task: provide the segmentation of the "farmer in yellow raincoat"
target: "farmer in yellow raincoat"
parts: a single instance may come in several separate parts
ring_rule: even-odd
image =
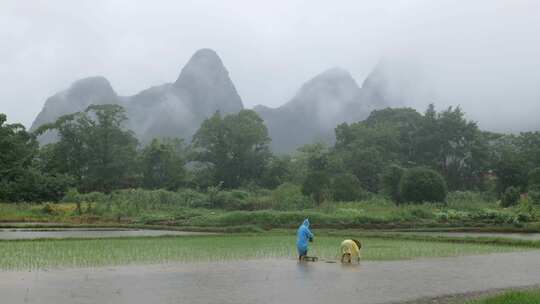
[[[361,245],[360,241],[359,241],[355,239],[347,239],[342,242],[340,246],[341,254],[341,262],[344,263],[346,262],[351,263],[354,257],[359,263],[360,259],[360,253]]]

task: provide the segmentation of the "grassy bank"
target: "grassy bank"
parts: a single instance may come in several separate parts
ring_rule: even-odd
[[[222,261],[256,259],[289,258],[293,259],[296,255],[294,235],[274,234],[248,234],[205,236],[162,237],[152,238],[96,239],[13,241],[0,241],[0,270],[18,270],[41,269],[61,267],[84,267],[141,263],[190,262],[207,261]],[[372,237],[363,237],[363,260],[394,260],[424,257],[453,256],[526,250],[528,248],[515,246],[467,243],[461,244],[376,238]],[[315,255],[324,259],[337,260],[339,244],[346,236],[328,235],[317,237],[311,248],[310,255]]]
[[[397,206],[385,201],[366,201],[362,202],[326,204],[322,206],[299,210],[256,210],[252,211],[197,208],[185,207],[173,204],[151,205],[136,208],[126,203],[122,206],[112,208],[113,202],[83,203],[82,207],[83,213],[79,214],[75,203],[47,204],[0,204],[0,221],[4,224],[12,222],[46,222],[80,224],[125,225],[143,225],[189,227],[229,227],[251,225],[263,229],[296,227],[304,218],[309,217],[315,228],[407,229],[452,228],[492,228],[512,230],[537,229],[536,216],[521,212],[518,208],[504,209],[486,204],[475,209],[456,209],[458,206],[425,204],[416,206]]]
[[[513,291],[507,292],[503,294],[483,299],[471,301],[466,302],[466,304],[535,304],[540,303],[540,290],[531,290],[529,291]]]

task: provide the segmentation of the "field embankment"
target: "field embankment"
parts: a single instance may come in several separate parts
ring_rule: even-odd
[[[484,199],[479,193],[454,193],[450,195],[447,202],[438,204],[426,203],[418,205],[397,205],[385,198],[374,196],[363,201],[353,202],[326,202],[318,206],[295,193],[266,192],[222,191],[215,195],[211,195],[190,190],[181,190],[176,192],[160,190],[121,190],[110,194],[96,193],[84,194],[72,193],[66,196],[63,203],[33,204],[29,203],[7,204],[0,204],[0,221],[4,226],[18,222],[45,222],[57,224],[143,227],[147,226],[160,227],[178,227],[185,230],[222,231],[227,230],[233,232],[266,230],[276,228],[295,228],[308,216],[315,228],[352,229],[398,229],[402,230],[461,229],[480,231],[540,231],[540,216],[536,206],[526,203],[506,208],[501,207],[497,202]]]

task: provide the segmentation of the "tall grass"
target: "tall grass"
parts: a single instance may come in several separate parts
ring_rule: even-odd
[[[110,194],[96,193],[81,194],[74,191],[69,192],[64,199],[64,203],[39,206],[30,204],[14,205],[0,204],[0,221],[53,221],[106,222],[186,226],[214,227],[250,225],[256,225],[263,228],[293,227],[299,224],[305,217],[309,217],[316,227],[341,228],[389,228],[482,226],[509,225],[519,227],[527,223],[537,221],[539,216],[532,205],[525,208],[518,206],[510,208],[501,208],[492,200],[487,199],[484,194],[471,192],[455,192],[450,194],[446,204],[397,205],[383,197],[374,195],[364,201],[350,202],[326,202],[318,206],[302,194],[298,186],[286,183],[274,190],[260,190],[252,191],[211,189],[205,192],[183,189],[177,191],[132,189],[116,191]],[[82,215],[76,207],[76,203],[81,205]]]

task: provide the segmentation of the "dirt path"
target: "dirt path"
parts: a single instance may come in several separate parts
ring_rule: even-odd
[[[390,303],[460,293],[469,293],[487,290],[540,284],[540,251],[451,258],[423,259],[411,261],[377,262],[364,262],[359,266],[345,266],[323,262],[300,264],[292,260],[258,261],[220,263],[208,263],[110,267],[91,269],[77,269],[31,272],[0,272],[0,298],[2,303],[46,303],[55,304],[88,303],[130,303],[289,303],[299,304],[334,303]]]

